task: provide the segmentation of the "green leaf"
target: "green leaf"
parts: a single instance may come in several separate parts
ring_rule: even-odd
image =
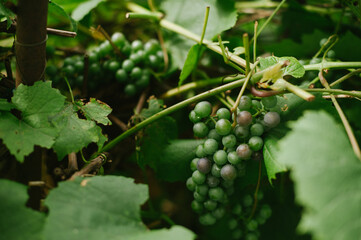
[[[48,120],[49,116],[53,115],[59,112],[64,106],[65,98],[58,90],[51,87],[51,81],[44,82],[38,81],[32,86],[27,86],[22,84],[18,86],[11,100],[18,110],[22,111],[22,119],[34,127],[41,127],[50,125]]]
[[[360,46],[361,44],[361,40],[360,38],[349,31],[347,31],[344,35],[340,36],[339,40],[336,44],[333,49],[336,53],[337,54],[337,58],[344,61],[360,61],[361,59],[361,48],[359,47],[354,47],[356,46]]]
[[[100,3],[105,1],[103,0],[89,0],[87,1],[82,3],[78,5],[78,7],[73,11],[71,16],[74,20],[79,21],[83,19],[85,15],[86,15],[98,5]]]
[[[71,17],[69,15],[62,7],[53,1],[49,2],[49,10],[48,8],[49,14],[51,14],[56,15],[64,18],[69,20],[71,25],[71,30],[75,32],[77,32],[77,22]]]
[[[9,102],[5,99],[1,99],[0,97],[0,111],[10,111],[10,110],[15,108],[14,104],[13,104]]]
[[[33,240],[38,240],[42,239],[41,235],[45,220],[45,214],[38,212],[26,207],[25,205],[28,198],[26,186],[15,182],[3,179],[0,179],[0,197],[1,201],[0,208],[1,215],[0,216],[0,225],[1,239],[22,240],[22,239]]]
[[[53,146],[54,150],[57,154],[59,160],[69,153],[78,151],[85,147],[90,143],[99,141],[99,131],[95,122],[89,120],[79,119],[75,110],[74,109],[72,104],[69,104],[58,114],[52,118],[52,122],[58,131],[59,135],[56,139],[56,141]]]
[[[210,6],[210,11],[205,36],[206,39],[211,39],[220,33],[232,27],[236,23],[237,17],[237,13],[233,1],[225,0],[226,1],[210,0],[179,0],[181,1],[166,0],[161,3],[160,7],[166,14],[166,19],[180,25],[190,31],[200,36],[201,35],[204,23],[204,18],[206,10],[206,6]],[[182,69],[184,62],[185,64],[188,49],[195,43],[184,38],[176,36],[169,38],[168,44],[168,48],[171,52],[172,60],[172,64]]]
[[[201,54],[202,45],[196,44],[192,46],[187,55],[187,57],[182,69],[181,72],[179,79],[178,86],[181,86],[182,84],[193,71],[197,66],[198,61]]]
[[[144,119],[148,118],[159,112],[163,110],[164,107],[163,100],[160,100],[153,98],[149,100],[148,104],[148,108],[141,109],[140,116]]]
[[[14,155],[19,162],[23,162],[25,156],[29,155],[34,150],[34,146],[36,145],[47,148],[51,148],[54,142],[56,135],[56,131],[51,128],[35,128],[24,121],[18,119],[10,113],[6,112],[1,113],[0,122],[0,138],[7,147],[9,149],[10,153]]]
[[[89,102],[85,104],[83,102],[79,101],[77,102],[77,106],[79,106],[81,110],[84,114],[87,119],[90,120],[96,121],[98,123],[105,125],[111,125],[111,121],[109,120],[107,116],[111,113],[112,109],[105,103],[95,99],[96,98],[90,98]]]
[[[280,149],[278,143],[280,139],[284,136],[286,130],[280,131],[285,128],[278,128],[269,133],[264,141],[263,153],[265,166],[267,173],[268,179],[271,184],[273,179],[276,179],[276,174],[281,172],[285,172],[287,170],[284,164],[280,163],[277,158],[276,156]]]
[[[12,22],[11,18],[15,18],[15,14],[3,4],[7,1],[3,0],[1,0],[0,3],[0,16],[2,16],[6,17],[7,21],[7,28],[9,29],[12,23]]]
[[[260,70],[263,70],[272,66],[278,63],[283,62],[287,60],[290,62],[288,66],[282,68],[283,73],[284,77],[286,75],[294,76],[293,77],[298,78],[302,77],[305,73],[305,70],[302,64],[300,64],[296,58],[292,57],[279,57],[271,56],[269,57],[260,59]]]
[[[154,156],[152,156],[154,163],[156,172],[158,177],[163,180],[171,182],[178,181],[184,181],[191,175],[190,164],[191,160],[196,157],[195,153],[196,147],[204,142],[204,140],[173,140],[165,146],[161,152],[159,152]]]
[[[304,232],[310,232],[314,235],[315,239],[325,239],[329,240],[338,239],[360,239],[361,199],[361,164],[355,155],[343,128],[338,124],[334,120],[331,116],[324,112],[306,112],[303,117],[291,125],[292,131],[284,138],[280,142],[280,152],[278,158],[280,162],[291,168],[291,175],[295,183],[296,200],[304,206],[303,216],[299,228]]]
[[[89,240],[106,239],[118,240],[125,239],[133,240],[154,239],[193,239],[194,235],[191,231],[179,226],[175,226],[170,229],[166,229],[149,231],[142,222],[140,216],[140,205],[144,204],[148,197],[148,190],[146,185],[140,184],[135,184],[133,179],[116,176],[98,176],[90,178],[78,178],[73,181],[64,182],[60,183],[59,187],[51,191],[44,203],[49,207],[49,215],[44,230],[44,238],[51,240],[62,240],[66,239],[71,240],[85,239]]]

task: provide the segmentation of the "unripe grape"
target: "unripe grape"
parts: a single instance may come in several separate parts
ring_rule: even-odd
[[[238,156],[236,151],[232,151],[228,153],[227,158],[228,162],[234,165],[239,164],[241,162],[241,158]]]
[[[195,200],[193,202],[192,200],[191,207],[193,210],[193,211],[197,213],[201,213],[203,210],[203,205],[202,203]]]
[[[223,150],[219,150],[213,155],[213,159],[216,164],[220,166],[224,165],[227,161],[227,153]]]
[[[199,221],[201,224],[206,226],[215,224],[216,220],[216,218],[209,213],[206,213],[206,214],[199,217]]]
[[[262,149],[263,145],[263,141],[261,137],[257,136],[254,136],[250,138],[248,144],[251,149],[251,150],[256,151],[258,151]]]
[[[222,139],[222,143],[224,147],[228,148],[232,148],[236,145],[237,141],[236,137],[232,134],[230,134],[228,135],[223,137]]]
[[[196,185],[195,190],[195,191],[201,195],[206,196],[208,192],[209,187],[205,184],[201,184],[203,185]]]
[[[231,164],[227,164],[223,166],[221,170],[221,176],[224,180],[229,181],[233,181],[237,176],[237,172],[234,166],[230,165]]]
[[[207,136],[207,135],[209,131],[209,130],[205,123],[201,122],[197,122],[199,123],[195,123],[193,127],[193,131],[195,136],[202,138],[206,136]]]
[[[250,148],[248,144],[240,144],[237,148],[236,153],[237,151],[237,155],[243,160],[246,160],[250,158],[252,153],[252,150]]]
[[[249,231],[253,231],[257,230],[258,226],[258,225],[257,221],[253,220],[249,221],[247,224],[247,228]]]
[[[241,126],[247,126],[251,124],[252,122],[252,116],[250,112],[246,111],[240,111],[242,112],[238,113],[237,118],[237,123]]]
[[[217,133],[215,129],[211,129],[209,132],[207,137],[210,139],[215,139],[216,141],[220,141],[222,138],[222,136],[221,136]]]
[[[201,121],[201,117],[198,116],[194,111],[193,109],[189,114],[189,120],[194,123],[200,122]]]
[[[199,145],[198,145],[196,149],[196,156],[200,158],[204,157],[206,156],[206,152],[205,154],[203,144]]]
[[[240,110],[248,110],[250,109],[252,105],[252,101],[250,97],[246,96],[242,96],[240,100],[239,107]]]
[[[199,159],[200,158],[195,158],[191,161],[190,166],[190,168],[192,171],[196,171],[197,169],[197,163]]]
[[[238,222],[237,219],[232,218],[233,219],[230,219],[228,223],[228,228],[231,230],[237,229],[235,228],[238,226]]]
[[[197,170],[202,173],[205,174],[209,173],[211,170],[212,164],[210,160],[206,158],[200,158],[197,163]]]
[[[272,128],[276,126],[280,123],[280,117],[278,113],[276,112],[269,112],[265,114],[264,117],[263,121],[265,125],[266,126],[270,128]]]
[[[195,112],[199,117],[204,118],[210,116],[212,109],[212,108],[211,104],[207,101],[203,101],[198,103],[197,103],[194,109]]]
[[[206,176],[202,173],[197,170],[193,172],[192,177],[193,181],[197,184],[199,185],[204,183],[206,179]]]
[[[252,100],[252,107],[256,110],[258,110],[262,108],[262,106],[260,102],[261,101],[256,100]]]
[[[217,219],[218,219],[222,218],[225,214],[225,212],[226,212],[224,207],[220,207],[216,208],[213,212],[212,210],[212,216],[213,216]]]
[[[253,202],[253,198],[249,195],[246,195],[243,199],[243,204],[245,207],[249,207],[251,206]]]
[[[215,210],[217,206],[217,202],[212,200],[208,200],[204,202],[204,208],[210,211],[211,211]]]
[[[229,120],[231,116],[231,115],[230,111],[226,108],[222,108],[218,109],[216,114],[219,119],[225,119]]]
[[[207,200],[207,197],[204,195],[199,194],[198,192],[194,192],[193,195],[194,199],[199,202],[203,202]]]
[[[255,151],[257,152],[253,152],[252,155],[252,160],[253,160],[258,162],[263,160],[263,156],[262,151]]]
[[[218,147],[218,142],[216,140],[212,139],[207,139],[204,143],[204,149],[205,153],[209,155],[213,154],[217,151]]]
[[[228,121],[230,120],[225,119],[221,119],[217,121],[215,128],[217,133],[222,136],[228,135],[231,131],[232,130],[232,126],[230,122]]]
[[[191,191],[195,191],[196,185],[191,177],[187,179],[186,184],[187,188]]]
[[[212,175],[209,175],[206,180],[206,182],[208,185],[208,186],[212,188],[218,186],[220,182],[219,178],[216,177]]]
[[[221,177],[220,173],[221,169],[218,165],[217,167],[217,164],[213,164],[211,171],[211,173],[213,176],[218,178]]]
[[[257,123],[253,124],[250,128],[250,131],[252,136],[260,136],[264,133],[264,129],[263,125],[259,123]]]
[[[236,126],[233,131],[234,135],[239,139],[243,139],[248,137],[250,132],[249,133],[249,129],[248,126],[242,126],[236,125]]]
[[[263,97],[261,100],[262,103],[265,108],[269,109],[275,107],[277,104],[277,97],[275,96],[272,96],[268,97]]]
[[[214,188],[209,189],[208,194],[210,199],[216,201],[220,201],[224,196],[224,192],[222,188],[218,187]]]

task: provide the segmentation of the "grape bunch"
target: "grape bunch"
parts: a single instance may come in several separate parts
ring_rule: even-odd
[[[111,37],[112,41],[120,51],[121,55],[117,55],[111,43],[107,40],[103,42],[97,47],[88,53],[89,60],[88,75],[88,85],[90,89],[95,90],[101,84],[108,83],[112,81],[118,81],[124,88],[124,93],[129,96],[133,96],[148,86],[150,81],[151,73],[161,71],[164,66],[163,54],[159,41],[152,39],[145,43],[139,40],[129,42],[122,33],[116,32]],[[55,83],[60,80],[59,73],[67,78],[70,84],[75,87],[80,87],[83,85],[84,73],[84,56],[75,55],[66,58],[60,72],[55,65],[50,65],[46,68],[46,72],[49,77],[54,79]]]
[[[199,138],[205,138],[205,141],[196,148],[196,157],[191,162],[190,167],[193,173],[186,183],[187,188],[193,192],[194,199],[191,204],[192,209],[200,215],[199,220],[202,225],[212,225],[226,213],[228,206],[230,196],[235,192],[234,183],[237,177],[244,176],[247,162],[252,159],[256,161],[262,160],[263,141],[262,136],[264,132],[276,126],[280,123],[280,116],[277,112],[268,110],[275,108],[277,104],[277,97],[275,96],[254,100],[247,96],[243,96],[240,101],[235,119],[236,123],[235,127],[231,126],[235,116],[228,109],[224,108],[218,109],[215,115],[211,117],[212,107],[208,101],[203,101],[196,104],[194,109],[190,112],[189,117],[190,121],[194,123],[193,128],[194,135]]]
[[[231,210],[227,220],[228,228],[233,239],[258,240],[260,234],[258,230],[260,226],[264,224],[271,215],[272,211],[269,205],[263,204],[256,209],[258,210],[254,212],[252,219],[248,218],[252,215],[253,199],[250,194],[246,194],[241,200],[233,206]],[[260,191],[257,195],[258,202],[261,201],[263,197],[263,193]]]

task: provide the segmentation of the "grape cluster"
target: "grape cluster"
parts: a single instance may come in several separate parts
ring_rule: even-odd
[[[272,211],[269,205],[265,204],[259,206],[251,219],[248,218],[252,215],[253,200],[252,195],[246,194],[231,210],[229,218],[227,219],[229,231],[231,232],[232,239],[236,239],[255,240],[259,239],[260,234],[258,230],[260,226],[264,224],[271,215]],[[258,201],[261,201],[263,197],[263,193],[258,191],[257,197]]]
[[[149,85],[151,75],[151,71],[156,72],[162,70],[164,65],[163,54],[161,47],[158,41],[153,38],[144,44],[141,40],[136,40],[129,42],[122,33],[116,32],[111,37],[112,41],[121,52],[121,56],[117,55],[111,43],[107,40],[101,43],[99,46],[88,53],[89,60],[88,75],[88,85],[90,89],[96,89],[99,84],[103,84],[110,81],[116,81],[123,85],[125,94],[129,96],[134,95]],[[46,72],[50,78],[59,81],[59,73],[67,78],[70,84],[75,87],[81,87],[83,83],[84,73],[84,56],[75,55],[66,58],[60,72],[55,65],[50,65],[46,68]]]
[[[215,115],[211,116],[212,108],[211,104],[206,101],[198,102],[189,115],[189,119],[194,123],[193,128],[194,135],[199,138],[205,138],[205,141],[196,148],[196,157],[191,162],[190,167],[193,173],[186,183],[187,188],[193,192],[194,199],[191,205],[192,209],[200,215],[199,220],[202,225],[212,225],[225,214],[228,207],[229,198],[234,192],[234,183],[236,178],[244,175],[247,161],[251,159],[258,161],[262,159],[263,140],[262,137],[265,131],[276,126],[280,123],[280,117],[278,113],[273,111],[268,110],[277,106],[277,97],[275,96],[264,98],[260,101],[254,100],[247,96],[243,96],[238,107],[238,112],[235,120],[237,124],[233,128],[231,112],[225,108],[218,109]]]

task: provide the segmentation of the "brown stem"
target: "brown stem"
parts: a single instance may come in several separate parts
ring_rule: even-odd
[[[279,91],[273,91],[275,90],[268,91],[264,91],[256,89],[254,86],[253,87],[252,85],[250,90],[252,94],[253,95],[257,97],[268,97],[276,95],[282,93]]]
[[[75,152],[71,152],[73,153],[68,154],[68,168],[69,172],[72,172],[70,173],[77,171],[78,169],[77,157]]]
[[[120,50],[119,49],[114,43],[111,39],[111,38],[107,32],[100,26],[98,26],[99,31],[102,33],[102,34],[109,42],[117,55],[122,58],[124,57]]]
[[[47,29],[46,27],[47,33],[60,36],[65,37],[70,37],[74,38],[78,35],[76,34],[78,33],[64,30],[62,30],[51,28],[48,27]]]
[[[11,66],[10,60],[11,59],[7,58],[4,60],[6,72],[7,73],[7,77],[9,80],[13,80],[13,76]]]
[[[105,159],[103,155],[101,155],[97,157],[90,161],[90,163],[84,166],[81,170],[76,172],[71,176],[69,180],[74,180],[76,177],[86,175],[84,174],[89,174],[89,173],[97,171],[103,164],[106,159]]]
[[[108,116],[110,120],[122,129],[122,131],[124,131],[128,130],[128,128],[126,124],[118,118],[115,116],[111,114]]]
[[[86,54],[84,56],[84,65],[83,78],[82,95],[83,97],[87,97],[88,93],[88,84],[89,62],[89,56],[90,55]]]

